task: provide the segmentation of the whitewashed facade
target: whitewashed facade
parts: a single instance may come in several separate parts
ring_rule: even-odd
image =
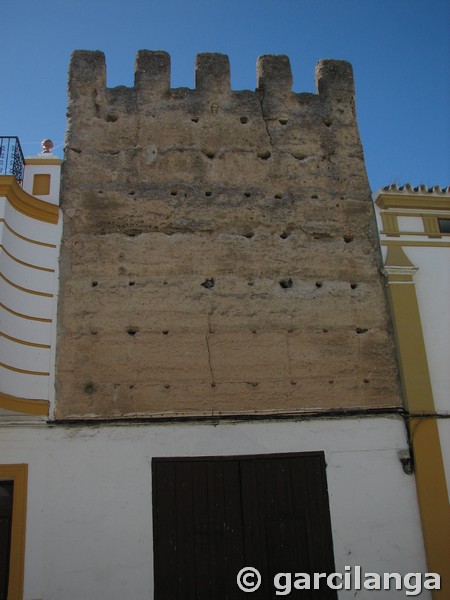
[[[59,424],[52,422],[56,304],[58,268],[56,259],[60,234],[59,223],[43,222],[17,208],[5,192],[2,198],[2,302],[6,307],[2,324],[2,362],[14,369],[3,367],[1,383],[3,406],[0,417],[0,478],[8,479],[8,467],[26,466],[24,498],[18,499],[23,516],[22,566],[16,557],[9,598],[29,600],[97,600],[104,597],[109,600],[153,598],[152,458],[157,457],[241,456],[323,451],[325,457],[336,572],[344,572],[345,567],[361,566],[363,572],[423,573],[427,571],[413,474],[406,473],[401,460],[410,455],[404,422],[399,415],[342,418],[183,422],[177,423]],[[33,198],[33,174],[51,171],[52,181],[58,180],[59,165],[42,156],[26,165],[23,191]],[[365,598],[404,598],[405,590],[360,591]],[[55,182],[48,197],[40,195],[36,200],[57,207],[58,189]],[[339,600],[354,598],[355,589],[338,591]],[[33,401],[44,410],[31,411]],[[44,296],[27,292],[20,288],[41,292]],[[39,370],[46,375],[24,372]],[[18,314],[34,317],[26,320]],[[431,597],[424,591],[421,598]]]

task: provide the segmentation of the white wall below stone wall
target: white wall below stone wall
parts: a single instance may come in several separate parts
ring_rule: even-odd
[[[339,573],[347,565],[361,565],[363,572],[427,572],[413,476],[404,473],[397,452],[406,449],[405,428],[401,418],[377,418],[239,423],[96,426],[7,426],[0,430],[0,460],[2,464],[25,463],[29,465],[28,506],[24,600],[141,600],[153,598],[153,579],[151,461],[154,456],[203,456],[325,451],[336,568]],[[370,591],[362,589],[356,597],[367,600],[405,598],[405,591]],[[354,591],[341,591],[339,600],[349,600],[355,597]],[[423,592],[421,599],[429,598],[429,592]]]

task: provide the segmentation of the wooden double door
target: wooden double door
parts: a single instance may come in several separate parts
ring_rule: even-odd
[[[336,592],[326,586],[322,579],[321,589],[296,591],[293,585],[295,573],[330,573],[334,571],[334,561],[326,476],[326,467],[323,453],[226,457],[172,458],[154,458],[152,465],[153,493],[154,566],[155,600],[230,600],[246,598],[261,600],[277,598],[274,578],[277,573],[293,573],[291,598],[332,600],[337,598]],[[249,595],[239,589],[236,576],[243,567],[255,567],[261,575],[261,587]]]

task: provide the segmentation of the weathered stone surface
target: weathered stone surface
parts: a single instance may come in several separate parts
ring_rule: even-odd
[[[257,63],[257,91],[231,91],[228,57],[205,53],[196,60],[196,90],[170,88],[170,57],[164,52],[140,51],[137,56],[134,88],[105,88],[106,70],[101,52],[74,52],[69,74],[69,111],[62,193],[64,222],[59,313],[56,418],[97,418],[296,413],[351,408],[393,407],[400,404],[393,345],[384,293],[378,271],[379,261],[369,189],[355,115],[352,67],[343,61],[320,61],[316,71],[317,94],[292,93],[292,76],[287,56],[262,56]]]

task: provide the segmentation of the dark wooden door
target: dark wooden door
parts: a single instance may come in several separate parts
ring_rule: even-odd
[[[295,455],[278,455],[183,459],[153,459],[153,504],[155,600],[231,600],[248,596],[237,587],[236,576],[241,568],[251,566],[259,570],[262,577],[262,587],[251,595],[253,600],[265,600],[277,598],[272,579],[277,572],[334,572],[334,563],[324,457],[322,453]],[[322,590],[301,591],[301,598],[336,599],[336,593],[322,585]]]
[[[7,598],[9,575],[9,570],[11,543],[12,509],[13,505],[13,481],[0,481],[0,600],[6,600]]]

